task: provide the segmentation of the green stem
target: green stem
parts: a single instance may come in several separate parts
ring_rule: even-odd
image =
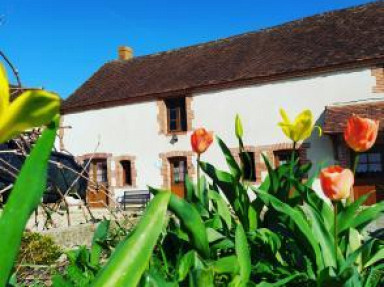
[[[357,153],[354,154],[353,172],[354,177],[356,176],[356,172],[359,160],[359,154]],[[352,186],[351,194],[349,198],[347,200],[348,205],[351,201],[354,201],[354,187]]]
[[[333,202],[334,210],[334,252],[336,264],[337,264],[337,255],[338,241],[338,237],[337,220],[337,212],[338,214],[337,207],[337,202],[335,201]]]
[[[295,160],[296,146],[297,143],[295,142],[293,142],[293,147],[291,155],[291,173],[293,173],[293,169]]]
[[[353,172],[354,176],[356,174],[356,170],[358,165],[359,159],[359,154],[357,153],[355,153],[354,157]]]
[[[293,177],[295,157],[296,149],[296,142],[293,142],[293,147],[291,155],[290,167],[289,178],[289,187],[287,196],[287,200],[289,198],[289,194],[291,190],[291,180]]]
[[[243,186],[244,184],[244,178],[245,166],[243,162],[243,151],[244,153],[243,145],[241,139],[239,139],[239,150],[240,160],[241,176],[240,181]]]
[[[200,154],[198,154],[197,157],[197,193],[199,197],[200,200],[202,200],[202,197],[200,191]]]

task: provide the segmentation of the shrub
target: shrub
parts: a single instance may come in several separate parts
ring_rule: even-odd
[[[61,249],[58,245],[54,243],[53,239],[49,236],[34,232],[25,232],[21,242],[21,246],[17,261],[17,264],[23,264],[46,265],[50,265],[54,263],[58,259],[62,253]]]

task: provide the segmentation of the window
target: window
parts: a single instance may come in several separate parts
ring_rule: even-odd
[[[107,183],[108,181],[107,165],[107,161],[106,160],[102,160],[96,159],[98,160],[92,160],[91,166],[93,175],[93,179],[98,183]]]
[[[241,152],[240,155],[241,160],[244,165],[244,180],[251,181],[256,181],[256,175],[255,160],[255,156],[254,152]]]
[[[290,149],[286,150],[282,150],[274,151],[275,167],[278,167],[285,164],[290,162],[291,160],[292,154],[292,150],[288,150]],[[298,156],[297,150],[294,157],[297,158]]]
[[[129,160],[122,160],[120,162],[122,169],[122,179],[123,185],[132,185],[132,174],[131,161]]]
[[[165,101],[165,102],[167,109],[167,123],[168,131],[169,133],[174,132],[180,132],[187,131],[186,107],[185,99],[186,98],[179,98],[175,99],[170,99]]]
[[[176,158],[170,160],[171,164],[171,180],[173,184],[184,183],[184,180],[187,172],[186,167],[186,160],[183,158]]]
[[[356,171],[358,177],[379,177],[383,176],[384,172],[383,161],[383,149],[378,148],[381,146],[379,146],[359,155],[359,161],[357,166]]]

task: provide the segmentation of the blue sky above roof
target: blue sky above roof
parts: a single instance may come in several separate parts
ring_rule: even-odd
[[[133,47],[136,56],[144,55],[209,41],[280,24],[292,20],[328,11],[371,2],[359,0],[327,0],[305,1],[301,0],[251,1],[213,1],[179,1],[171,0],[155,1],[143,0],[139,1],[63,0],[0,0],[0,48],[19,69],[24,86],[42,87],[58,92],[63,98],[67,97],[96,71],[104,63],[117,58],[117,46],[126,45]]]

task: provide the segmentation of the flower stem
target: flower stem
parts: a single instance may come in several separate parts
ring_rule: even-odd
[[[337,220],[337,212],[338,214],[337,206],[337,202],[335,201],[333,202],[334,210],[334,252],[336,264],[337,266],[337,255],[338,241],[338,237]]]
[[[293,142],[293,147],[291,155],[290,167],[289,180],[289,189],[287,197],[288,200],[289,196],[292,187],[291,184],[291,180],[294,174],[294,164],[295,160],[296,146],[297,143],[295,142]]]
[[[204,200],[203,199],[200,192],[200,154],[197,154],[197,193],[199,197],[200,200]]]
[[[357,153],[355,153],[354,157],[353,172],[354,176],[356,174],[356,170],[358,165],[359,159],[359,154]]]
[[[356,177],[356,172],[359,160],[359,154],[357,153],[354,154],[353,172],[354,177]],[[347,199],[347,203],[350,203],[352,197],[352,201],[354,201],[354,188],[352,185],[351,193],[350,197]]]

